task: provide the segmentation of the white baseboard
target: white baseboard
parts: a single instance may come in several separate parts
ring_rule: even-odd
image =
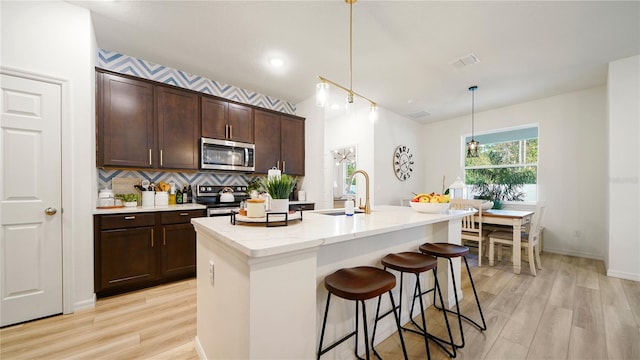
[[[543,246],[543,252],[553,253],[555,254],[571,256],[579,257],[604,261],[603,255],[599,254],[586,252],[569,250],[563,249],[554,248],[547,246]]]
[[[74,312],[80,310],[88,308],[94,308],[96,304],[96,297],[95,293],[94,293],[92,298],[76,302],[73,305]]]
[[[620,271],[611,269],[607,269],[607,276],[619,278],[629,280],[640,282],[640,274],[637,274]]]
[[[196,336],[194,340],[195,348],[196,352],[197,352],[199,359],[203,360],[207,360],[207,358],[203,348],[197,336]]]

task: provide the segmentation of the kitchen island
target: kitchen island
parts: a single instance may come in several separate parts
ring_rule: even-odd
[[[373,209],[371,214],[357,214],[351,217],[327,214],[323,211],[304,212],[303,220],[292,220],[287,227],[266,227],[262,224],[232,224],[228,217],[201,218],[192,220],[197,236],[197,325],[196,348],[202,359],[315,359],[321,321],[327,294],[322,281],[325,276],[340,268],[364,265],[380,266],[380,259],[388,253],[403,251],[416,251],[419,245],[426,242],[443,242],[460,243],[461,218],[470,211],[449,211],[443,214],[424,214],[407,207],[380,206]],[[327,343],[353,328],[354,303],[339,299],[333,302],[327,325]],[[453,294],[448,272],[440,271],[438,275],[448,307],[453,304]],[[323,357],[351,358],[353,341],[348,341]],[[377,339],[381,340],[393,333],[396,325],[386,319],[379,323]],[[459,277],[459,259],[453,266]],[[440,262],[439,268],[448,269],[447,262]],[[408,302],[410,295],[404,294],[402,302]],[[406,289],[412,289],[411,282],[406,281]],[[389,308],[388,301],[381,306]],[[366,306],[375,309],[373,303]],[[373,317],[374,310],[367,312]]]

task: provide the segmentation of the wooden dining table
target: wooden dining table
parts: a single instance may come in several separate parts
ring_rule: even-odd
[[[520,274],[521,268],[521,234],[523,227],[530,223],[534,212],[532,211],[508,210],[489,209],[482,212],[482,223],[486,224],[508,226],[512,228],[513,234],[513,270],[515,274]],[[476,221],[478,218],[476,215]]]

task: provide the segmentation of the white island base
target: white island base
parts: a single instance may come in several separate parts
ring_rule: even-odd
[[[404,251],[417,251],[417,247],[426,242],[441,242],[460,243],[461,219],[469,211],[450,211],[445,214],[420,214],[407,207],[382,206],[374,209],[370,215],[358,214],[352,217],[327,215],[316,212],[305,212],[303,221],[294,221],[283,227],[268,227],[242,224],[232,225],[227,217],[200,218],[192,220],[197,233],[197,326],[196,349],[201,359],[315,359],[327,293],[323,283],[324,277],[340,268],[367,265],[382,267],[379,260],[388,253]],[[352,330],[354,322],[355,306],[354,302],[332,297],[324,344],[328,344]],[[447,263],[440,259],[438,277],[449,308],[455,303]],[[325,355],[323,359],[344,359],[353,357],[354,340],[349,340]],[[379,323],[376,340],[381,341],[396,330],[392,318],[388,317]],[[404,309],[409,301],[414,282],[412,276],[405,279]],[[368,323],[372,325],[376,301],[367,301]],[[459,279],[460,262],[458,258],[454,263],[455,276]],[[388,297],[383,297],[382,309],[389,309]],[[432,280],[427,276],[427,287],[432,286]],[[410,320],[405,310],[403,322]],[[397,299],[398,285],[393,291]],[[364,349],[361,339],[359,350]]]

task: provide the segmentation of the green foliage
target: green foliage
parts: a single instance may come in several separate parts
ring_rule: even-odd
[[[538,145],[537,139],[523,141],[517,141],[480,145],[478,158],[467,158],[465,162],[466,167],[505,166],[505,167],[466,169],[465,183],[473,186],[479,198],[496,201],[521,201],[525,198],[522,190],[523,184],[535,184],[537,180],[537,166],[516,166],[520,165],[537,163]]]
[[[134,193],[130,193],[126,194],[116,194],[114,197],[117,199],[119,199],[124,202],[137,202],[138,200],[138,194]]]
[[[260,191],[262,187],[260,178],[258,177],[253,177],[247,181],[247,193],[252,193],[250,192],[254,190],[256,191]]]
[[[297,179],[294,177],[284,174],[279,177],[273,177],[270,179],[267,177],[261,178],[262,186],[269,195],[274,199],[288,199],[290,194],[295,186]]]

